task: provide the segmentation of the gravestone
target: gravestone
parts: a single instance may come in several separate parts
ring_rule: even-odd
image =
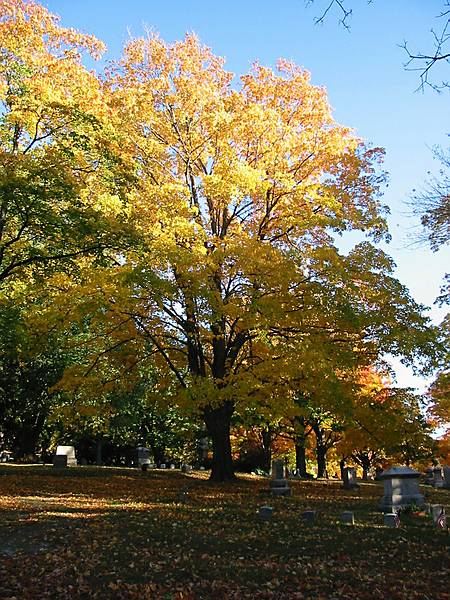
[[[166,465],[165,463],[161,463],[160,466],[161,469],[166,469]]]
[[[262,506],[259,510],[259,516],[264,520],[268,520],[272,517],[273,513],[273,507],[267,506]]]
[[[446,489],[450,489],[450,466],[445,466],[443,467],[444,479],[444,486],[442,486]]]
[[[181,467],[181,472],[183,473],[187,473],[192,471],[192,467],[191,465],[183,464]]]
[[[354,522],[354,513],[351,511],[346,511],[342,513],[341,512],[340,519],[341,523],[352,524],[353,526]]]
[[[442,468],[440,465],[436,465],[438,466],[433,467],[433,486],[437,488],[441,488],[444,487],[444,481],[443,477]]]
[[[425,479],[424,483],[430,485],[434,484],[433,483],[434,478],[433,475],[433,469],[434,468],[430,467],[426,469],[425,474]]]
[[[389,527],[393,527],[396,528],[400,526],[400,520],[396,512],[390,512],[392,513],[388,513],[384,514],[384,525]]]
[[[273,494],[278,495],[291,495],[291,490],[288,484],[288,482],[285,476],[285,468],[284,461],[280,460],[273,460],[272,463],[272,478],[270,482],[270,487]]]
[[[74,446],[57,446],[56,454],[53,460],[53,465],[57,467],[70,466],[77,466],[77,463]],[[54,463],[56,459],[56,464]],[[66,458],[59,458],[64,457]]]
[[[306,510],[301,513],[301,517],[303,521],[307,524],[311,525],[315,523],[316,517],[316,511],[312,510]]]
[[[343,469],[343,488],[346,489],[356,489],[360,486],[357,484],[356,475],[356,469],[352,467],[347,467]]]
[[[67,457],[66,455],[55,455],[53,458],[53,467],[56,468],[65,468],[68,466]]]
[[[141,446],[140,446],[136,448],[136,456],[137,466],[142,468],[144,471],[145,466],[145,470],[150,467],[151,463],[150,462],[151,450],[145,447]]]
[[[400,466],[396,466],[384,472],[380,477],[384,482],[384,495],[380,501],[380,507],[383,512],[388,513],[392,513],[402,508],[410,506],[424,507],[424,497],[419,491],[419,481],[420,473],[408,467]]]

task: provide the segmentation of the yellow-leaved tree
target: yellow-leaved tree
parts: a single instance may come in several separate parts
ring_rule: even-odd
[[[97,377],[99,381],[115,386],[120,376],[108,377],[108,360],[129,377],[134,365],[147,363],[167,377],[167,386],[173,389],[173,377],[180,391],[175,401],[202,416],[213,444],[212,480],[233,479],[229,424],[234,413],[263,405],[279,416],[291,390],[308,383],[323,369],[324,376],[345,365],[370,364],[388,349],[411,357],[428,343],[426,320],[405,289],[392,277],[393,261],[366,241],[344,257],[333,244],[335,234],[356,228],[378,239],[388,234],[378,190],[385,177],[377,168],[383,151],[366,147],[351,130],[334,123],[324,89],[311,85],[309,73],[289,62],[280,60],[275,71],[257,64],[236,84],[220,60],[193,35],[171,45],[153,35],[128,42],[122,59],[108,68],[106,86],[111,123],[121,137],[120,162],[130,168],[133,184],[126,197],[132,244],[121,252],[114,267],[86,268],[84,284],[69,294],[72,302],[79,296],[83,315],[90,314],[96,356],[90,366],[77,365],[66,374],[66,385],[79,390],[83,379]],[[67,290],[63,297],[54,296],[54,304],[67,303]]]

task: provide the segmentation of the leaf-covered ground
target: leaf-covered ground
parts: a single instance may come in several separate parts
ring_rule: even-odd
[[[0,465],[0,599],[154,599],[306,598],[311,599],[450,599],[449,533],[435,530],[428,516],[403,516],[400,529],[385,528],[377,504],[382,494],[382,484],[364,483],[357,491],[344,491],[339,482],[291,482],[294,494],[288,498],[274,498],[268,492],[268,479],[243,476],[238,483],[226,486],[208,483],[205,472],[186,475],[173,471],[154,471],[143,473],[138,470],[82,467],[59,471],[43,466],[24,467]],[[443,504],[450,513],[450,491],[424,488],[428,502]],[[302,522],[301,513],[307,509],[319,510],[319,521],[312,526]],[[339,524],[339,515],[344,510],[354,510],[356,522],[354,526]],[[259,517],[258,508],[267,504],[275,507],[272,519],[266,522]]]

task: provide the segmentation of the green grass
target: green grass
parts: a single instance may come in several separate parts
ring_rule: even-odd
[[[293,495],[287,498],[270,496],[267,479],[248,476],[231,485],[209,484],[203,472],[186,475],[172,471],[141,472],[137,470],[82,467],[59,471],[40,466],[24,467],[0,465],[0,598],[34,599],[49,598],[163,598],[167,599],[290,598],[330,598],[449,599],[449,534],[434,529],[431,519],[425,516],[403,516],[400,529],[385,528],[377,504],[383,493],[382,484],[363,483],[357,491],[345,491],[339,481],[321,482],[292,481]],[[450,507],[450,491],[424,488],[428,501]],[[311,526],[302,521],[301,512],[307,509],[318,510],[318,522]],[[339,515],[344,510],[354,510],[355,526],[339,524]],[[273,518],[262,522],[257,511],[264,503],[274,507]],[[179,491],[188,489],[187,498],[182,498]]]

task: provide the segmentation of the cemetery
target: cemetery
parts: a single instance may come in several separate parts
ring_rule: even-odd
[[[450,242],[450,151],[446,130],[448,102],[427,95],[450,90],[450,1],[295,0],[290,2],[77,2],[66,0],[0,0],[0,600],[283,600],[450,600],[449,526],[450,504],[450,276],[443,250]],[[414,79],[398,76],[398,49]],[[426,23],[433,23],[429,47],[423,46]],[[362,17],[350,32],[352,9]],[[428,94],[413,96],[415,86]]]
[[[421,484],[412,469],[402,468],[387,470],[379,481],[357,481],[358,487],[346,487],[341,480],[303,480],[297,477],[288,478],[281,461],[274,461],[272,476],[240,475],[233,485],[208,482],[208,471],[195,469],[121,468],[87,466],[0,465],[0,599],[68,598],[137,599],[295,598],[354,598],[357,585],[357,598],[418,598],[443,599],[448,597],[449,536],[444,515],[450,512],[450,491],[442,487]],[[401,497],[402,508],[395,511],[386,500]],[[288,488],[290,493],[279,493],[275,490]]]

